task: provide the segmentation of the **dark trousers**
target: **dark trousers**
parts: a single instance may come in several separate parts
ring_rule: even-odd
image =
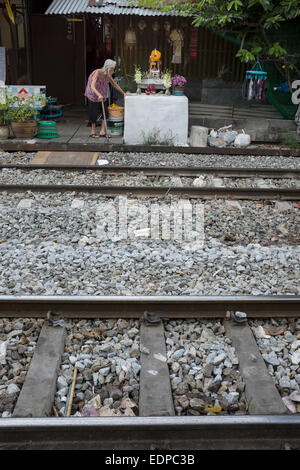
[[[101,102],[96,102],[90,101],[88,98],[88,110],[89,122],[92,123],[96,123],[99,119],[104,119],[103,115],[102,104]],[[107,99],[104,103],[104,107],[106,116],[107,119],[108,113],[108,108]]]

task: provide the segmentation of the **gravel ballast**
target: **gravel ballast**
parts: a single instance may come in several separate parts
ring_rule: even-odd
[[[34,194],[28,193],[8,194],[4,192],[0,194],[0,250],[2,269],[0,277],[0,295],[236,295],[260,295],[299,294],[299,228],[300,210],[291,203],[272,201],[262,202],[214,200],[209,201],[189,200],[191,207],[203,203],[204,225],[204,239],[202,248],[197,242],[176,241],[172,223],[167,239],[160,238],[148,239],[139,235],[142,222],[136,215],[136,204],[140,204],[141,200],[127,200],[129,209],[126,227],[130,228],[128,237],[122,240],[115,217],[125,198],[107,198],[79,193]],[[150,209],[151,204],[156,203],[158,207],[168,200],[156,198],[142,199],[142,207]],[[107,233],[103,224],[112,224],[113,229]],[[169,203],[177,203],[178,199],[170,198]]]
[[[295,189],[300,188],[300,181],[292,178],[235,178],[225,178],[202,175],[200,173],[194,177],[146,176],[142,172],[136,175],[124,174],[113,176],[104,174],[100,171],[87,170],[83,171],[76,171],[38,170],[24,171],[17,169],[3,168],[0,172],[0,184],[7,185],[12,184],[49,185],[81,185],[126,186],[159,187],[187,186],[185,187],[202,187],[206,186],[213,187],[244,188],[291,188]]]
[[[221,167],[262,168],[266,167],[273,168],[291,168],[300,169],[300,157],[270,156],[264,155],[263,150],[260,156],[252,155],[249,147],[249,155],[219,155],[215,154],[207,155],[203,154],[159,153],[154,151],[147,153],[117,152],[110,152],[100,153],[98,161],[106,160],[109,165],[142,166],[177,166],[187,167],[192,166]],[[37,153],[33,152],[0,152],[0,164],[10,163],[17,164],[27,164],[31,162]]]

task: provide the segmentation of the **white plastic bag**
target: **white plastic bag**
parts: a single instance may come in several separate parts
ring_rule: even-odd
[[[5,341],[0,341],[0,364],[4,365],[5,363],[6,365],[6,361],[7,343],[9,342]]]
[[[208,142],[210,146],[222,148],[227,146],[233,143],[238,134],[237,133],[236,131],[231,130],[232,125],[221,128],[217,130],[219,131],[212,130],[208,138]]]
[[[251,140],[250,135],[246,134],[245,133],[243,129],[243,133],[237,135],[234,141],[234,146],[239,148],[242,147],[247,147],[251,142]]]

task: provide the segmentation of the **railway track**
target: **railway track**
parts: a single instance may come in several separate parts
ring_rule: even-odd
[[[291,178],[300,179],[300,169],[294,169],[259,168],[246,168],[210,167],[200,166],[196,167],[147,166],[101,165],[80,165],[58,164],[8,164],[0,164],[0,170],[5,169],[9,169],[29,171],[37,170],[86,171],[84,170],[96,171],[100,171],[104,174],[135,174],[142,173],[149,176],[167,176],[171,175],[182,176],[198,176],[199,174],[208,175],[217,175],[220,177],[230,177],[234,178],[249,177],[272,178]]]
[[[285,317],[287,324],[297,321],[300,315],[300,297],[294,295],[280,296],[214,296],[210,297],[182,296],[14,296],[0,296],[0,320],[30,319],[40,321],[42,326],[36,343],[29,346],[33,351],[28,371],[14,405],[12,416],[0,418],[0,450],[58,449],[108,450],[123,451],[148,450],[154,453],[197,450],[242,449],[300,449],[300,412],[291,412],[284,403],[282,393],[287,397],[287,391],[280,388],[271,375],[258,341],[253,332],[252,321],[266,318],[276,323]],[[61,363],[71,343],[66,341],[72,334],[69,325],[85,319],[90,322],[134,322],[137,330],[135,338],[140,349],[133,356],[140,368],[136,380],[138,388],[138,402],[133,414],[85,416],[77,411],[79,405],[75,401],[76,384],[81,385],[83,378],[82,371],[73,364],[72,368],[73,376],[69,384],[66,405],[58,410],[54,407],[58,376],[62,374]],[[211,325],[220,324],[223,342],[234,347],[238,361],[233,372],[238,373],[244,385],[240,395],[245,398],[246,407],[239,415],[235,403],[227,408],[221,400],[219,408],[214,402],[201,403],[207,390],[189,395],[189,406],[185,408],[183,396],[177,393],[174,380],[178,378],[174,371],[170,333],[174,328],[174,321],[191,322],[211,321]],[[195,198],[264,199],[300,200],[300,188],[251,188],[164,186],[158,187],[75,184],[0,184],[1,192],[90,192],[112,197],[122,194],[145,197],[177,196]],[[281,179],[299,180],[300,170],[260,168],[169,167],[97,165],[28,165],[2,164],[0,170],[21,170],[25,172],[36,170],[78,172],[91,171],[105,176],[136,175],[194,178],[200,175],[236,179],[243,178]],[[109,336],[97,336],[79,340],[79,347],[88,348],[89,342],[101,347],[109,342]],[[202,351],[204,360],[197,357],[197,367],[201,368],[207,365],[207,353]],[[270,149],[269,155],[292,155],[287,151]],[[176,149],[177,152],[191,153],[192,149]],[[215,153],[216,149],[209,149],[199,153]],[[4,389],[0,382],[0,405]],[[233,154],[244,154],[240,149],[234,149]],[[229,149],[220,149],[220,153],[226,155]],[[191,405],[191,399],[196,400],[195,409]],[[259,155],[259,149],[254,149],[253,155]],[[107,145],[107,152],[116,148]],[[171,151],[164,148],[156,151]],[[241,317],[234,312],[243,312]],[[20,345],[24,337],[20,336]]]
[[[300,318],[300,296],[251,297],[167,297],[24,297],[2,296],[0,300],[0,318],[36,318],[44,320],[25,380],[15,406],[12,417],[0,419],[0,449],[58,449],[111,450],[145,450],[156,451],[236,449],[300,449],[300,413],[291,414],[285,406],[273,379],[268,370],[251,327],[251,321],[255,318],[288,318],[291,322]],[[67,321],[73,318],[80,322],[85,318],[104,321],[111,318],[138,321],[139,329],[137,336],[140,345],[139,402],[135,415],[125,416],[55,416],[52,410],[59,366],[64,351]],[[180,398],[174,392],[173,380],[168,367],[170,359],[168,342],[174,319],[197,322],[209,319],[218,319],[224,329],[224,338],[234,347],[238,360],[238,370],[245,385],[244,390],[247,407],[242,415],[213,407],[203,408],[198,402],[196,415],[177,415],[176,401]],[[74,366],[73,380],[69,390],[71,404],[77,377]],[[106,344],[110,338],[104,337],[94,340],[101,345]]]
[[[101,172],[104,177],[110,175],[123,175],[133,178],[132,183],[126,185],[120,184],[114,185],[109,183],[105,184],[54,184],[10,183],[0,184],[0,191],[14,192],[21,191],[44,192],[85,192],[102,194],[109,197],[114,197],[120,195],[126,195],[140,197],[154,197],[175,196],[195,198],[228,198],[249,200],[266,199],[300,200],[300,189],[297,185],[300,174],[300,170],[288,170],[264,168],[260,169],[246,168],[217,168],[197,167],[193,168],[179,167],[141,167],[119,166],[88,166],[82,165],[78,166],[68,165],[17,165],[7,164],[0,166],[0,170],[8,169],[29,172],[36,170],[56,171],[79,172],[90,171]],[[249,187],[235,187],[225,184],[216,183],[212,185],[201,182],[199,187],[194,178],[200,175],[207,177],[216,175],[220,178],[244,179],[255,182],[255,178],[268,178],[277,181],[282,179],[293,180],[297,183],[295,187]],[[143,175],[146,179],[152,177],[174,177],[178,179],[173,183],[154,181],[144,181],[134,186],[134,179],[136,175]],[[186,178],[188,182],[177,184],[180,177]]]

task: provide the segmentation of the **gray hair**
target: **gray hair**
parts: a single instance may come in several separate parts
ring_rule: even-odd
[[[114,60],[108,59],[107,59],[104,64],[101,70],[102,70],[102,71],[105,75],[109,75],[108,74],[109,69],[117,67],[116,66],[116,62]]]

